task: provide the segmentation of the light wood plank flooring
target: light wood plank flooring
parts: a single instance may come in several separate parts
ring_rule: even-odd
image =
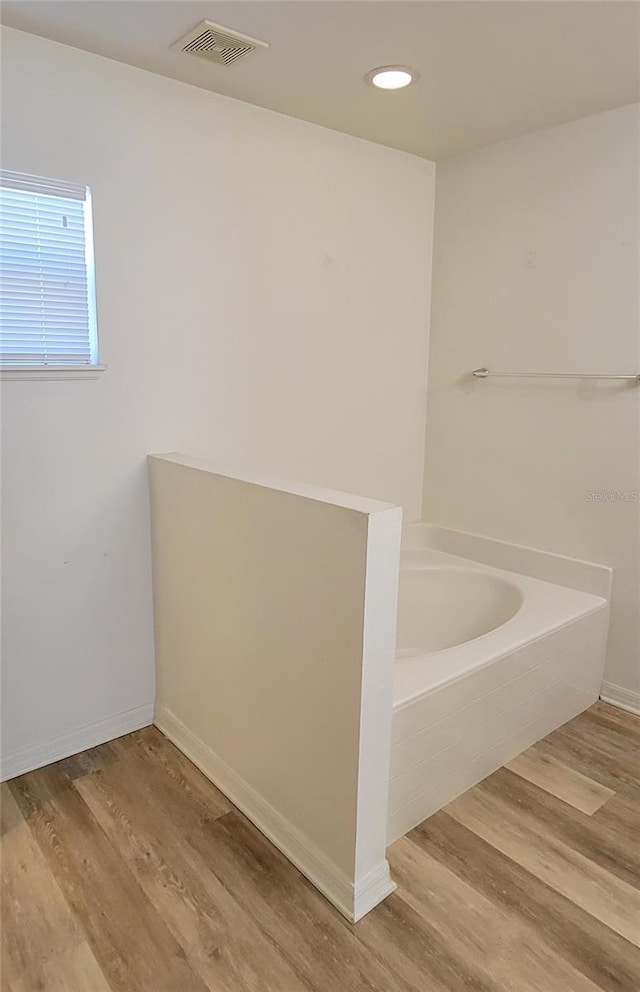
[[[2,795],[2,992],[426,992],[638,992],[640,988],[640,719],[600,702],[397,841],[388,852],[398,891],[356,926],[350,926],[157,729],[149,728],[5,783]]]

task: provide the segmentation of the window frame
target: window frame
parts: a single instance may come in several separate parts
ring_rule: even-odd
[[[90,362],[79,364],[30,363],[21,365],[5,364],[0,353],[0,380],[64,380],[97,379],[100,373],[106,370],[106,365],[100,363],[100,355],[98,331],[92,200],[91,187],[84,185],[85,195],[82,202],[84,246],[87,288],[88,338]],[[60,187],[60,192],[53,194],[65,199],[63,190],[77,184],[5,169],[0,169],[0,187],[19,189],[19,187],[3,181],[8,176],[13,177],[14,181],[23,181],[27,192],[30,182],[33,186],[49,184]]]

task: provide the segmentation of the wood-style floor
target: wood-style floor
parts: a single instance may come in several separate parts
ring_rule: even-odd
[[[156,729],[149,728],[13,780],[2,788],[3,871],[2,990],[10,992],[386,992],[640,992],[640,719],[599,703],[435,815],[392,846],[388,855],[399,890],[356,926],[350,926]]]

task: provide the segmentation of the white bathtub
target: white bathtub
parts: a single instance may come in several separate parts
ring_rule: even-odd
[[[400,575],[396,658],[412,658],[434,653],[471,641],[492,631],[510,620],[522,607],[525,593],[517,583],[478,566],[472,567],[467,563],[440,552],[428,551],[414,553],[414,560],[404,565]]]
[[[394,694],[388,835],[390,843],[527,747],[593,703],[598,698],[603,672],[608,622],[609,569],[425,525],[413,525],[407,529],[400,579]],[[506,568],[460,556],[465,547],[475,557],[510,565]],[[556,581],[568,578],[583,588],[571,588]],[[512,571],[512,565],[528,569],[531,574]]]

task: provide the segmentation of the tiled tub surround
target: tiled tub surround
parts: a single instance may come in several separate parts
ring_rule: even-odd
[[[390,843],[549,732],[590,706],[598,697],[602,680],[609,618],[611,569],[423,524],[415,524],[404,529],[398,625],[398,648],[395,673],[388,831]],[[421,632],[419,619],[420,583],[424,583],[425,597],[437,588],[438,572],[445,590],[433,615],[434,635],[427,624]],[[457,607],[462,615],[458,629],[470,639],[456,645],[451,613]],[[459,590],[459,604],[445,601]]]

